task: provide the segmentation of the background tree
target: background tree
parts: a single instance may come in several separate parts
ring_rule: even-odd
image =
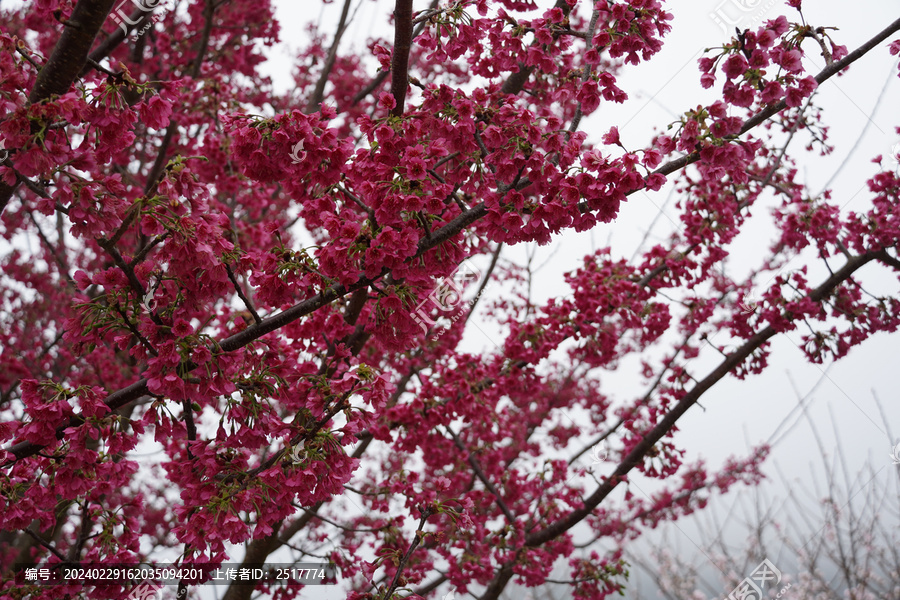
[[[578,597],[602,598],[626,586],[625,546],[644,530],[702,508],[713,493],[759,480],[765,446],[712,470],[684,462],[675,437],[678,421],[709,389],[728,375],[744,378],[765,369],[769,341],[781,332],[802,330],[809,361],[839,358],[877,331],[896,331],[900,301],[864,290],[861,271],[897,276],[898,174],[885,169],[868,181],[868,210],[843,214],[827,192],[816,196],[797,181],[790,141],[806,134],[810,150],[829,150],[812,96],[818,86],[870,52],[900,52],[900,18],[851,51],[796,11],[740,33],[701,60],[702,83],[721,92],[719,100],[689,111],[641,150],[624,147],[614,126],[592,145],[579,124],[602,104],[628,101],[615,76],[659,52],[672,16],[655,0],[536,3],[524,0],[395,1],[392,40],[374,40],[363,56],[338,51],[355,3],[345,0],[335,33],[308,32],[292,93],[279,96],[261,73],[261,47],[279,38],[279,25],[268,0],[116,5],[110,0],[47,0],[5,12],[0,44],[3,257],[0,404],[3,593],[15,598],[134,598],[132,584],[43,586],[20,579],[25,563],[133,563],[150,556],[182,563],[262,562],[287,547],[299,558],[335,561],[356,599],[438,594],[447,587],[495,600],[511,582],[541,585],[556,561],[568,561],[570,586]],[[680,192],[682,231],[630,262],[597,250],[567,277],[571,290],[540,306],[529,299],[529,270],[502,259],[503,247],[611,222],[632,193],[659,190],[672,177]],[[735,279],[722,268],[729,246],[763,193],[775,195],[779,239],[750,279]],[[480,317],[504,332],[498,347],[471,354],[459,345],[477,304],[460,302],[466,280],[513,290],[487,303]],[[600,390],[601,377],[638,355],[646,391],[633,399],[612,398]],[[752,284],[810,246],[829,274],[811,281],[806,268],[778,275],[757,299]],[[133,450],[152,441],[164,451],[156,468],[139,465]],[[640,477],[665,481],[649,499],[637,498],[630,481]],[[707,344],[721,355],[709,372],[691,362]],[[809,51],[825,58],[823,71],[806,74],[801,58]],[[604,475],[580,459],[590,452],[616,466]],[[225,599],[250,598],[252,587],[231,585]],[[197,595],[196,587],[180,581],[179,595]],[[299,587],[264,592],[291,598]],[[596,540],[611,543],[615,551],[597,552]],[[591,531],[586,541],[574,537],[577,526]]]
[[[784,481],[785,496],[772,498],[759,487],[755,488],[752,500],[748,497],[737,499],[726,508],[718,497],[711,503],[709,509],[692,516],[691,520],[702,520],[702,538],[694,538],[706,554],[679,552],[667,524],[663,543],[655,543],[649,552],[628,550],[625,555],[631,563],[647,571],[657,585],[653,591],[641,593],[632,589],[635,598],[700,599],[725,596],[750,572],[763,556],[770,557],[783,573],[780,585],[769,587],[769,599],[790,583],[790,592],[781,596],[805,600],[827,600],[831,598],[847,598],[851,600],[871,600],[896,597],[900,592],[900,557],[897,553],[899,508],[897,499],[898,467],[878,456],[861,471],[849,470],[845,449],[840,442],[833,450],[824,440],[824,436],[808,413],[809,397],[798,399],[806,422],[816,438],[819,461],[826,477],[812,488]],[[736,549],[726,525],[740,523],[741,532],[735,537],[743,544]]]

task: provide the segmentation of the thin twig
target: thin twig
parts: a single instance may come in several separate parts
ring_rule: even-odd
[[[480,464],[470,451],[469,452],[457,434],[448,426],[446,430],[453,440],[458,449],[466,454],[466,459],[472,468],[478,478],[495,498],[499,507],[508,520],[509,525],[515,524],[516,519],[510,510],[506,505],[500,493],[484,472]]]
[[[324,91],[337,58],[337,50],[342,37],[347,28],[348,23],[347,18],[352,0],[345,0],[337,28],[322,71],[317,82],[313,92],[309,99],[304,112],[308,114],[314,112],[324,99]],[[357,5],[357,11],[361,4]]]
[[[423,528],[428,518],[434,514],[432,507],[427,507],[422,512],[422,516],[419,523],[414,539],[405,555],[401,559],[394,577],[390,585],[383,595],[383,600],[387,600],[393,597],[393,592],[397,587],[402,573],[412,554],[421,542],[424,535]]]
[[[226,271],[235,289],[237,294],[244,304],[247,309],[253,317],[257,324],[263,322],[253,305],[244,293],[242,287],[237,280],[233,271],[230,266],[226,264]]]

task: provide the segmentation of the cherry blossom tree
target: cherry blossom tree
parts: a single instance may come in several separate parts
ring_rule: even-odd
[[[202,0],[163,5],[157,0],[42,0],[4,11],[0,35],[0,201],[3,235],[0,378],[0,555],[4,598],[135,598],[140,582],[44,584],[20,578],[23,565],[263,563],[289,549],[295,559],[336,563],[350,598],[434,597],[449,589],[495,600],[509,584],[541,585],[555,563],[566,563],[575,596],[600,599],[628,587],[623,549],[643,531],[702,508],[712,494],[759,481],[766,446],[714,468],[684,462],[677,421],[720,380],[753,376],[767,367],[768,343],[781,332],[801,332],[810,362],[839,358],[877,332],[898,329],[900,301],[866,292],[861,276],[898,276],[899,173],[886,167],[868,180],[865,212],[842,212],[829,192],[816,196],[798,181],[791,141],[808,136],[805,152],[828,152],[827,130],[813,101],[816,88],[870,53],[900,53],[900,20],[873,26],[869,41],[849,50],[827,23],[807,23],[796,0],[778,17],[726,40],[700,60],[701,80],[719,99],[689,110],[640,149],[625,148],[615,127],[590,137],[582,120],[605,104],[629,101],[616,77],[659,53],[673,17],[659,0],[559,0],[539,7],[534,0],[397,0],[391,3],[391,39],[372,39],[361,53],[340,45],[357,1],[344,0],[335,31],[306,30],[291,93],[279,94],[261,72],[263,49],[287,35],[268,0]],[[565,276],[570,289],[541,304],[528,295],[529,270],[504,258],[502,249],[612,222],[632,194],[660,190],[668,181],[680,194],[681,231],[629,262],[602,248]],[[762,196],[771,200],[778,238],[750,278],[729,276],[722,262]],[[601,390],[601,378],[630,357],[639,357],[643,394],[623,399]],[[463,335],[474,316],[504,332],[495,348],[466,352]],[[814,281],[805,267],[758,284],[806,249],[829,273]],[[659,492],[641,498],[630,482],[637,478],[660,480]],[[692,359],[709,348],[719,353],[715,368],[699,371]],[[265,596],[294,598],[303,588],[261,585]],[[253,586],[229,585],[226,600],[249,599]],[[137,461],[140,448],[160,447],[156,465]],[[824,70],[806,72],[806,54],[824,58]],[[200,597],[199,587],[182,579],[178,596]],[[590,454],[612,466],[605,474],[582,459]],[[510,292],[482,295],[487,284]]]

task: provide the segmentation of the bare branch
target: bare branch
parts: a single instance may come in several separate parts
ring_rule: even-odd
[[[90,54],[88,61],[78,76],[83,77],[89,73],[92,68],[98,68],[99,63],[104,59],[111,54],[114,49],[127,39],[127,35],[136,29],[142,28],[145,23],[152,18],[153,11],[142,7],[134,10],[127,19],[123,19],[122,23],[127,27],[127,32],[120,27],[107,36]]]
[[[396,104],[391,114],[395,116],[402,116],[405,106],[405,102],[409,84],[409,56],[412,39],[412,0],[395,0],[394,20],[395,30],[395,36],[391,67],[392,80],[391,93],[395,100]]]
[[[433,510],[429,507],[423,510],[422,515],[414,539],[405,555],[401,559],[393,579],[390,585],[383,595],[383,599],[387,600],[393,597],[393,593],[399,584],[399,580],[406,565],[415,550],[421,542],[425,534],[423,528],[428,518],[434,514]]]
[[[508,520],[510,526],[516,521],[515,517],[505,503],[500,493],[484,472],[476,458],[468,450],[460,438],[451,428],[447,427],[446,430],[452,438],[457,448],[467,455],[467,460],[477,476],[482,482],[488,490],[496,499],[499,507]]]
[[[315,111],[324,98],[324,91],[337,58],[337,50],[342,37],[346,29],[349,10],[352,0],[345,0],[339,22],[321,74],[318,80],[315,88],[308,102],[304,112],[311,113]]]
[[[257,324],[263,322],[253,305],[244,293],[242,288],[237,280],[233,271],[229,265],[226,265],[226,271],[230,280],[232,283],[239,297],[242,301],[247,309],[253,317]]]

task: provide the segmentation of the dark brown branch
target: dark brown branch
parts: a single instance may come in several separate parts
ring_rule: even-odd
[[[535,68],[519,62],[517,71],[513,73],[506,79],[501,87],[501,93],[516,95],[523,90],[530,76]],[[560,8],[567,17],[572,9],[565,0],[558,0],[555,4],[555,8]],[[553,32],[554,39],[558,37],[563,32]],[[539,44],[536,40],[533,45]]]
[[[315,88],[308,102],[304,112],[311,113],[315,111],[324,98],[324,91],[337,58],[337,50],[341,39],[346,29],[349,10],[352,0],[345,0],[339,22],[321,74],[320,75]]]
[[[499,507],[508,520],[509,525],[515,524],[516,518],[505,503],[499,491],[493,484],[484,472],[476,458],[468,450],[460,438],[451,428],[447,427],[448,432],[452,438],[457,448],[466,455],[467,462],[469,463],[479,480],[484,484],[487,489],[496,499]]]
[[[445,575],[440,575],[436,579],[413,591],[413,597],[417,596],[428,597],[432,591],[433,591],[449,578]]]
[[[364,98],[370,94],[382,84],[389,75],[389,71],[382,71],[376,75],[370,83],[356,94],[353,99],[351,104],[354,106],[360,102]]]
[[[345,311],[344,318],[345,322],[351,325],[355,325],[368,299],[368,288],[360,288],[352,295],[350,301],[347,306]]]
[[[841,71],[870,51],[900,29],[900,17],[880,32],[839,61],[830,64],[814,77],[819,85]],[[758,125],[768,118],[786,107],[786,101],[782,101],[762,111],[747,121],[741,129],[741,134]]]
[[[839,61],[833,63],[818,73],[814,78],[820,85],[824,82],[844,69],[863,56],[873,48],[893,34],[900,30],[900,19],[897,19],[888,26],[865,43]],[[738,135],[741,135],[756,127],[787,107],[786,101],[782,100],[776,104],[766,107],[745,121]],[[700,157],[700,152],[694,152],[661,165],[654,173],[668,175],[698,161]],[[590,210],[586,203],[579,203],[580,212],[586,212]]]
[[[78,76],[84,77],[104,59],[111,54],[113,50],[121,44],[133,30],[140,28],[152,17],[152,10],[146,10],[142,8],[136,8],[123,23],[127,29],[127,33],[120,27],[107,36],[90,54],[87,63]]]
[[[154,163],[148,175],[143,194],[148,195],[154,189],[161,179],[165,167],[168,161],[167,156],[169,147],[178,128],[174,115],[170,120]],[[210,0],[206,0],[204,11],[204,25],[196,55],[191,63],[189,74],[193,79],[197,79],[200,75],[213,26],[213,19],[216,6]]]
[[[190,74],[193,79],[200,77],[202,65],[204,61],[213,25],[214,13],[218,5],[214,4],[213,0],[206,0],[204,11],[204,27],[197,50],[197,54],[192,62]]]
[[[399,580],[406,565],[415,550],[421,542],[425,534],[423,530],[425,524],[428,518],[434,514],[433,509],[429,508],[424,509],[412,543],[406,553],[401,559],[393,579],[390,585],[382,597],[387,600],[393,597],[393,593],[399,584]]]
[[[7,163],[7,166],[12,169],[16,176],[17,180],[16,186],[20,183],[24,184],[26,188],[30,190],[38,196],[47,199],[51,198],[45,191],[43,187],[33,182],[12,166]],[[0,187],[5,184],[0,183]],[[58,202],[57,207],[58,209]]]
[[[498,598],[514,575],[513,568],[515,561],[519,557],[519,553],[516,553],[515,558],[503,564],[497,572],[485,591],[480,597],[481,600],[494,599]]]
[[[115,0],[79,0],[70,18],[66,23],[60,38],[48,60],[38,75],[28,99],[29,103],[36,103],[47,99],[54,95],[62,95],[67,92],[85,64],[94,41]]]
[[[242,288],[237,280],[233,271],[229,265],[226,265],[226,271],[230,280],[235,288],[236,292],[254,319],[257,324],[263,322],[253,305],[244,293]]]
[[[382,71],[374,77],[372,81],[356,94],[352,100],[351,105],[355,106],[364,98],[380,87],[389,74],[389,71]],[[425,28],[427,22],[420,22],[416,27],[412,36],[414,40]],[[432,0],[431,4],[428,10],[431,11],[435,10],[440,0]]]
[[[133,258],[129,265],[132,268],[139,264],[152,249],[163,241],[169,236],[169,231],[155,238],[142,248]]]
[[[112,258],[117,267],[125,274],[130,286],[138,298],[142,300],[145,298],[147,291],[138,279],[134,270],[130,265],[126,263],[115,245],[104,240],[100,239],[98,243]],[[156,325],[162,325],[162,322],[154,311],[149,311],[149,316]]]
[[[132,334],[152,356],[157,357],[158,353],[152,345],[140,332],[122,308],[117,303],[113,306],[118,314],[119,314],[126,326]]]
[[[159,182],[162,176],[164,168],[168,162],[166,157],[168,148],[178,127],[176,121],[172,117],[168,125],[158,152],[147,178],[144,189],[144,195],[149,195]]]
[[[890,256],[886,251],[884,255],[879,257],[878,260],[884,264],[893,268],[896,270],[900,270],[900,260]]]
[[[47,238],[35,217],[32,211],[28,211],[28,215],[40,238],[53,257],[59,269],[60,273],[67,282],[73,289],[77,289],[77,286],[69,274],[69,269],[68,265],[64,259],[59,253],[56,247]],[[64,249],[64,244],[60,246]]]
[[[412,0],[395,0],[394,20],[395,34],[391,65],[391,73],[392,77],[391,92],[396,104],[391,114],[398,117],[403,115],[406,97],[409,85],[409,56],[412,39]]]
[[[52,544],[45,540],[36,533],[29,528],[26,528],[24,532],[52,553],[63,561],[66,561],[66,557],[57,550]]]
[[[374,210],[364,204],[361,199],[360,199],[351,192],[344,187],[345,186],[338,185],[337,188],[352,201],[362,209],[367,214],[374,225],[376,221],[374,213]]]
[[[78,562],[85,544],[90,537],[93,524],[90,513],[90,500],[85,499],[82,509],[80,532],[76,542],[70,549],[68,559],[71,562]]]
[[[585,40],[585,54],[591,50],[593,46],[593,38],[599,16],[599,4],[595,4],[589,24],[588,31]],[[583,108],[582,104],[579,100],[576,105],[575,113],[567,132],[570,134],[576,131],[583,116]],[[594,68],[585,60],[581,79],[582,83],[586,83],[590,78]]]
[[[475,295],[463,321],[463,327],[466,324],[475,311],[476,306],[482,297],[482,295],[492,276],[499,258],[501,252],[503,248],[503,242],[497,244],[497,247],[492,256],[492,260],[478,289]]]

